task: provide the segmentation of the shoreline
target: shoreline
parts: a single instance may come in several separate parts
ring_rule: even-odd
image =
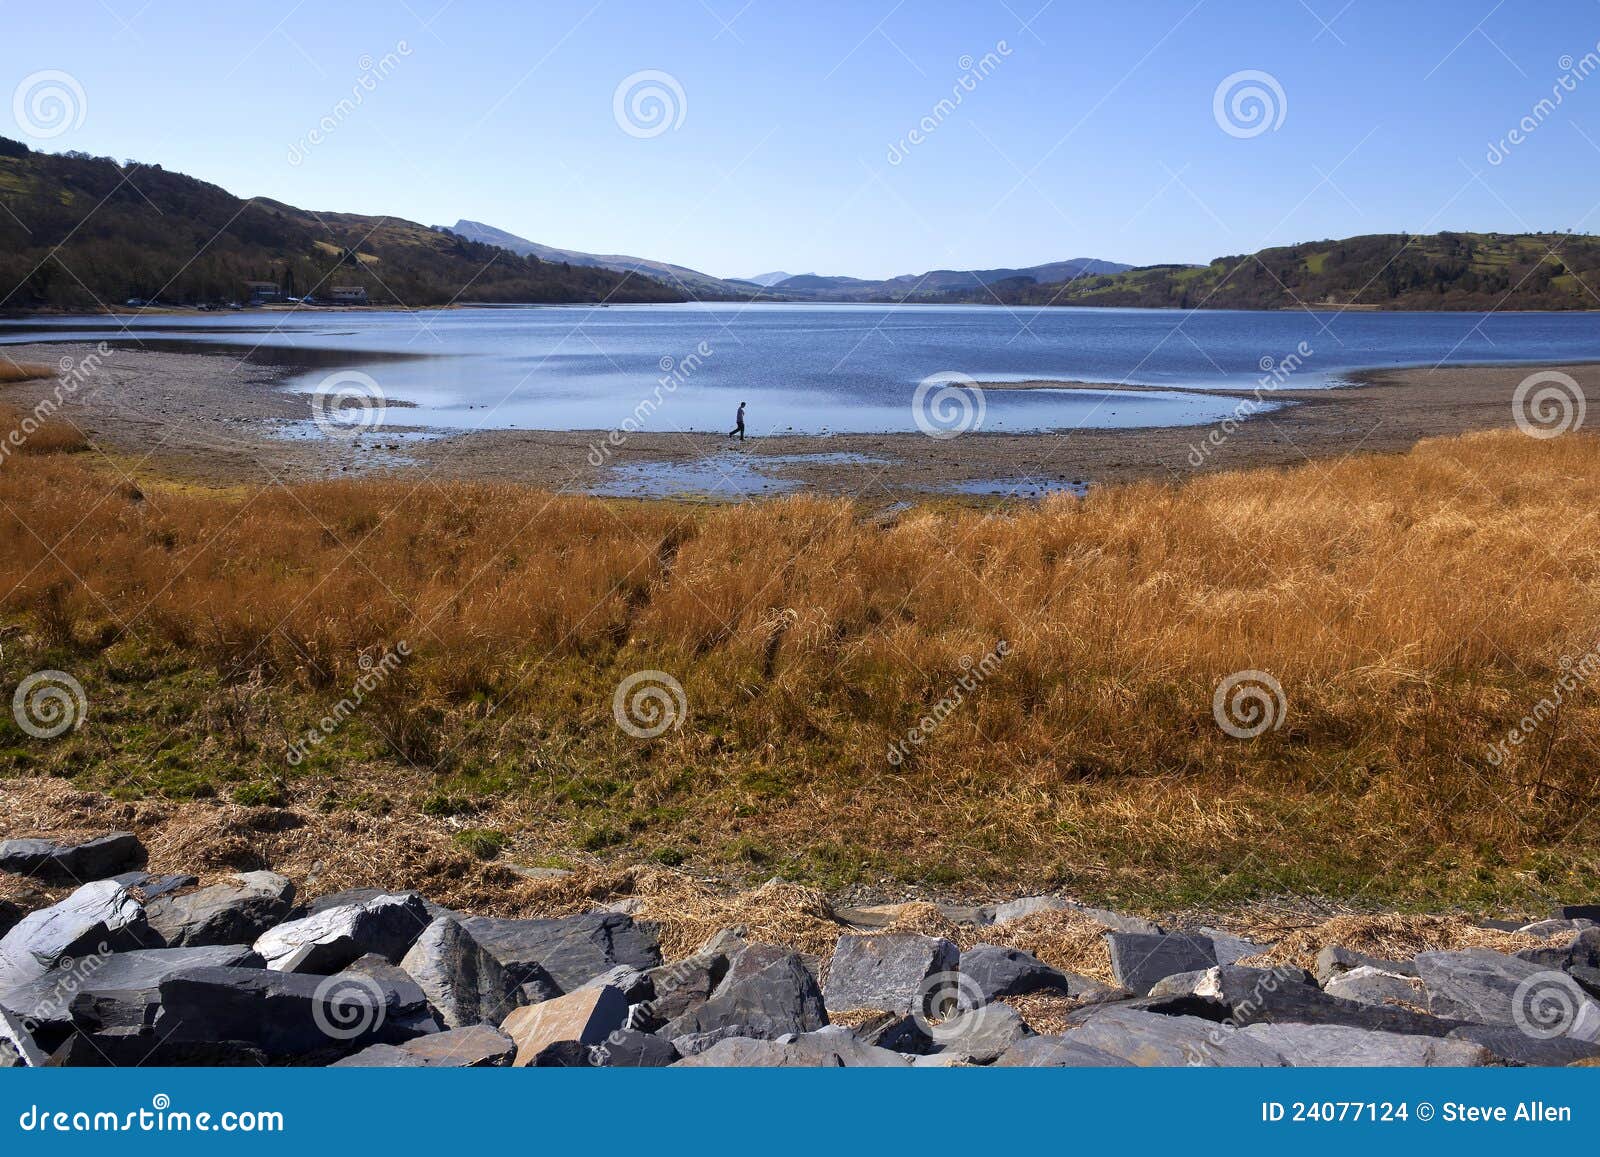
[[[894,502],[918,498],[984,501],[1012,493],[1029,498],[1051,491],[1138,481],[1178,481],[1215,470],[1288,466],[1351,453],[1402,453],[1424,438],[1515,426],[1512,396],[1519,382],[1540,368],[1569,373],[1586,393],[1600,394],[1600,362],[1370,369],[1348,374],[1348,384],[1310,389],[1239,389],[1124,385],[1043,380],[986,385],[981,388],[1197,393],[1272,406],[1204,425],[1007,433],[973,432],[942,441],[915,433],[772,435],[737,444],[715,433],[635,433],[613,446],[608,430],[547,431],[520,429],[449,431],[392,424],[349,440],[293,436],[311,417],[308,396],[279,388],[289,371],[210,352],[159,352],[115,348],[61,411],[109,455],[151,465],[181,481],[216,487],[256,482],[423,475],[441,480],[513,483],[580,494],[601,487],[607,497],[732,499],[809,492]],[[18,361],[58,365],[63,357],[82,356],[82,342],[7,345],[6,354]],[[54,378],[0,387],[0,401],[26,408],[50,394]]]

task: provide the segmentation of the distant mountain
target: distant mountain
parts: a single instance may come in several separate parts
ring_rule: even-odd
[[[795,276],[788,273],[779,271],[760,274],[754,276],[736,279],[745,282],[763,287],[770,287]],[[810,274],[801,276],[814,276]]]
[[[1446,232],[1432,235],[1382,234],[1318,241],[1216,259],[1206,266],[1160,265],[1044,283],[996,283],[984,288],[954,290],[939,297],[943,301],[1046,305],[1238,309],[1289,309],[1307,306],[1423,310],[1556,310],[1595,309],[1599,305],[1589,287],[1600,284],[1600,237],[1548,233],[1518,234]]]
[[[533,256],[545,261],[638,274],[653,278],[679,290],[687,296],[702,298],[745,298],[749,296],[748,287],[685,267],[626,255],[600,255],[548,246],[480,222],[462,219],[453,226],[436,228],[474,241],[497,246],[525,256]]]
[[[363,287],[373,305],[441,305],[460,300],[506,302],[681,301],[682,294],[657,281],[597,268],[573,268],[511,253],[397,218],[312,212],[267,199],[242,199],[217,186],[160,167],[74,153],[39,154],[20,142],[0,140],[0,308],[117,306],[131,298],[175,304],[199,304],[246,300],[246,281],[272,282],[290,297],[327,292],[334,285]]]
[[[770,287],[775,294],[813,300],[860,301],[902,301],[935,300],[946,295],[967,292],[987,297],[986,287],[1003,285],[1018,288],[1088,276],[1117,274],[1132,269],[1130,265],[1088,258],[1078,258],[1023,268],[1002,268],[982,270],[935,270],[916,275],[903,275],[885,280],[868,280],[837,276],[800,275],[775,283]]]

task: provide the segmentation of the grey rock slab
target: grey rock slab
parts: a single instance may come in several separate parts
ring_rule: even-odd
[[[1205,972],[1188,993],[1169,997],[1153,996],[1133,1003],[1144,1010],[1181,1015],[1193,1015],[1240,1025],[1256,1023],[1299,1023],[1340,1025],[1365,1029],[1442,1037],[1461,1023],[1401,1008],[1340,999],[1297,979],[1305,974],[1300,969],[1268,970],[1235,965],[1219,966]]]
[[[1115,931],[1140,934],[1161,935],[1164,929],[1153,922],[1143,918],[1083,905],[1055,895],[1043,895],[1022,898],[1001,903],[981,910],[985,918],[984,922],[1002,924],[1042,912],[1059,911],[1071,911],[1088,917]]]
[[[1576,967],[1600,967],[1600,928],[1587,928],[1570,935],[1552,937],[1548,946],[1520,950],[1515,954],[1517,958],[1548,968],[1569,969]]]
[[[447,1028],[457,1029],[479,1024],[499,1025],[515,1009],[528,1003],[519,984],[489,951],[481,946],[454,918],[441,918],[429,924],[399,963],[402,970],[415,980]]]
[[[994,1067],[1132,1067],[1132,1061],[1075,1040],[1074,1034],[1026,1037],[1018,1041],[995,1060]]]
[[[585,982],[579,989],[607,986],[618,988],[624,995],[630,1005],[646,1003],[654,998],[654,987],[651,974],[626,965],[619,965]]]
[[[1428,994],[1428,1007],[1435,1015],[1483,1024],[1514,1025],[1520,1019],[1543,1028],[1549,1015],[1567,1021],[1565,1035],[1587,1035],[1590,1029],[1600,1035],[1600,1004],[1588,996],[1568,975],[1543,965],[1483,949],[1420,952],[1415,960]]]
[[[1080,1026],[1063,1035],[1072,1043],[1105,1052],[1141,1067],[1282,1067],[1286,1062],[1277,1050],[1242,1034],[1234,1027],[1191,1016],[1159,1014],[1119,1005],[1099,1005],[1071,1015]]]
[[[633,1027],[652,1032],[668,1022],[705,1003],[727,975],[731,962],[728,953],[719,949],[703,950],[693,956],[660,966],[646,973],[653,995],[632,1012]]]
[[[217,884],[191,892],[146,899],[146,915],[151,927],[161,934],[170,947],[252,943],[288,916],[296,890],[287,878],[267,870],[237,874],[232,882]]]
[[[1527,924],[1515,929],[1518,933],[1536,936],[1547,939],[1560,936],[1565,942],[1574,933],[1596,926],[1594,921],[1585,919],[1556,919],[1552,918]]]
[[[829,1022],[822,995],[815,979],[798,954],[773,946],[752,946],[748,953],[760,948],[765,950],[745,963],[744,959],[736,962],[710,999],[669,1022],[659,1033],[669,1039],[736,1026],[743,1028],[749,1036],[771,1039],[788,1033],[804,1033],[823,1028]]]
[[[591,1063],[597,1067],[666,1067],[679,1059],[680,1053],[671,1041],[654,1034],[627,1029],[620,1029],[611,1033],[604,1042],[592,1048]]]
[[[1514,1026],[1492,1025],[1471,1025],[1452,1030],[1448,1039],[1470,1041],[1485,1048],[1499,1060],[1508,1064],[1541,1067],[1562,1067],[1581,1060],[1600,1057],[1600,1043],[1566,1036],[1541,1037],[1533,1036]]]
[[[955,971],[961,958],[958,948],[947,939],[908,932],[841,936],[837,942],[828,973],[827,1006],[833,1012],[873,1008],[906,1013],[916,1006],[929,977]]]
[[[48,1054],[38,1043],[29,1027],[22,1018],[0,1007],[0,1067],[41,1067],[46,1063]]]
[[[14,839],[0,843],[0,871],[22,874],[49,884],[77,885],[97,881],[142,864],[145,858],[145,849],[133,833],[117,832],[76,844],[61,844],[41,839]]]
[[[1252,957],[1268,950],[1269,946],[1256,943],[1229,933],[1205,927],[1201,927],[1198,931],[1211,940],[1218,964],[1231,965],[1242,959]]]
[[[1420,1007],[1426,1007],[1427,999],[1421,979],[1387,971],[1371,966],[1359,966],[1331,977],[1323,987],[1328,995],[1365,1004],[1393,1004],[1399,1002]]]
[[[1136,993],[1148,993],[1154,985],[1166,977],[1208,968],[1218,964],[1214,945],[1208,937],[1187,933],[1172,933],[1160,935],[1111,931],[1106,934],[1113,974],[1122,986]]]
[[[332,992],[343,1000],[346,1015],[352,1017],[363,1015],[366,1008],[375,1001],[381,1003],[386,1023],[395,1027],[399,1037],[438,1033],[442,1026],[422,989],[411,975],[382,956],[370,954],[358,959],[326,982]]]
[[[508,1036],[489,1026],[475,1025],[424,1036],[398,1045],[375,1044],[336,1062],[332,1067],[482,1068],[510,1066],[517,1046]]]
[[[34,1034],[45,1039],[52,1050],[75,1025],[89,1032],[117,1028],[137,1031],[149,1028],[159,1007],[159,984],[167,977],[192,968],[211,966],[245,967],[260,966],[261,960],[248,945],[169,949],[150,949],[79,958],[72,966],[58,968],[0,996],[0,1003],[33,1027]]]
[[[974,986],[985,1004],[1006,996],[1017,996],[1043,991],[1051,991],[1074,997],[1110,994],[1111,989],[1090,978],[1059,970],[1018,949],[980,943],[960,954],[959,963],[960,974]]]
[[[1482,1067],[1498,1063],[1490,1051],[1474,1041],[1374,1031],[1338,1025],[1277,1023],[1248,1025],[1240,1033],[1282,1055],[1291,1067]]]
[[[416,1035],[415,1027],[394,1023],[387,1014],[387,1004],[373,988],[349,983],[350,977],[327,977],[248,968],[199,968],[167,978],[160,985],[160,1010],[153,1028],[153,1037],[174,1042],[235,1041],[250,1045],[275,1060],[302,1060],[345,1055],[373,1043],[399,1043]]]
[[[432,901],[414,891],[396,891],[373,887],[361,887],[325,894],[301,905],[290,913],[289,919],[298,919],[334,908],[367,903],[384,895],[415,896],[423,905],[428,914],[429,921],[446,916],[460,918],[459,914]]]
[[[897,1068],[908,1067],[905,1058],[888,1050],[863,1044],[848,1033],[836,1032],[810,1032],[771,1040],[737,1037],[725,1039],[704,1051],[676,1062],[675,1067],[880,1067]]]
[[[990,1064],[1030,1033],[1019,1012],[1007,1005],[996,1003],[964,1011],[932,1027],[928,1032],[942,1052],[958,1055],[975,1064]]]
[[[513,974],[524,973],[519,982],[536,990],[544,983],[541,974],[547,975],[556,990],[536,999],[578,990],[583,984],[620,964],[647,971],[661,965],[658,930],[654,926],[617,913],[591,913],[566,918],[525,920],[474,917],[463,920],[462,925]]]
[[[56,904],[25,916],[0,941],[0,994],[42,975],[67,958],[77,959],[87,953],[104,953],[163,946],[159,936],[148,928],[143,908],[123,887],[110,880],[86,884]]]
[[[199,884],[198,877],[182,873],[154,874],[143,871],[129,871],[109,877],[131,891],[136,890],[139,898],[148,906],[150,901],[176,891]]]
[[[517,1067],[591,1064],[587,1049],[575,1047],[601,1044],[612,1033],[624,1026],[629,1007],[620,990],[608,987],[578,991],[547,1001],[514,1010],[499,1027],[517,1043],[517,1054],[514,1063]]]
[[[254,942],[268,969],[277,971],[329,975],[370,952],[398,962],[430,922],[426,908],[415,894],[381,895],[365,902],[332,907],[273,927]]]
[[[1373,967],[1388,972],[1411,976],[1418,975],[1414,963],[1407,961],[1391,961],[1339,946],[1327,946],[1318,953],[1313,971],[1318,982],[1326,985],[1330,978],[1342,972],[1358,967]]]
[[[1558,919],[1587,919],[1600,923],[1600,904],[1581,904],[1577,905],[1561,905],[1553,909],[1552,917]]]
[[[0,936],[4,936],[8,932],[23,918],[24,911],[20,906],[10,900],[0,899]]]

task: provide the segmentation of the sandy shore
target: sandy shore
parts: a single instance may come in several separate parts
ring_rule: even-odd
[[[70,397],[62,410],[106,452],[185,480],[210,485],[386,474],[521,483],[556,489],[645,497],[674,494],[740,497],[803,488],[891,501],[929,494],[959,495],[998,490],[1031,497],[1042,489],[1142,479],[1180,480],[1200,471],[1258,466],[1286,466],[1335,455],[1402,452],[1423,437],[1514,426],[1512,393],[1533,367],[1489,366],[1371,372],[1341,390],[1278,390],[1267,397],[1280,408],[1259,413],[1251,392],[1205,391],[1239,399],[1241,421],[1189,427],[1073,431],[1032,435],[971,433],[943,441],[917,434],[775,436],[734,444],[711,434],[632,434],[620,445],[607,445],[607,432],[496,430],[423,437],[402,427],[405,410],[391,408],[384,431],[350,440],[314,437],[309,398],[281,390],[282,371],[214,354],[115,350]],[[63,357],[84,357],[93,347],[77,344],[6,346],[8,357],[56,366]],[[55,392],[54,380],[0,387],[0,400],[21,409]],[[1600,365],[1559,366],[1588,393],[1600,394]],[[993,388],[1104,388],[1100,385],[1028,381]]]

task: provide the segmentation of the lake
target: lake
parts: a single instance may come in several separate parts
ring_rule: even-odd
[[[1038,379],[1104,383],[1104,391],[983,390],[982,430],[1001,432],[1210,423],[1234,412],[1235,400],[1196,394],[1118,392],[1115,387],[1253,388],[1279,366],[1294,367],[1280,382],[1285,389],[1337,386],[1357,369],[1446,363],[1553,363],[1600,359],[1600,318],[1583,313],[1186,312],[1161,310],[799,304],[475,307],[433,311],[298,311],[22,319],[0,322],[0,342],[103,340],[169,349],[205,349],[291,369],[285,388],[309,393],[333,371],[370,374],[390,403],[388,424],[439,428],[612,429],[634,420],[645,430],[727,431],[737,402],[747,401],[749,434],[916,431],[912,399],[920,380],[937,373],[996,383]]]

